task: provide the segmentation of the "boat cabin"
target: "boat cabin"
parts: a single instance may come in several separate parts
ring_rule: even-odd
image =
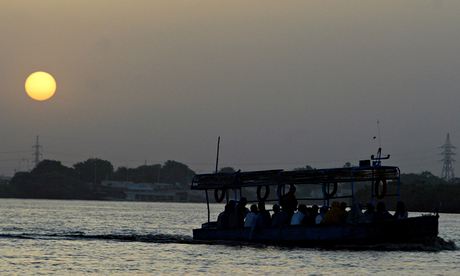
[[[322,200],[324,206],[329,206],[330,201],[334,199],[343,199],[348,198],[355,199],[356,184],[365,183],[372,183],[370,199],[382,199],[389,196],[396,196],[399,200],[400,192],[400,171],[398,167],[392,166],[372,166],[365,161],[363,166],[340,168],[285,171],[283,170],[273,170],[227,173],[200,174],[194,177],[191,186],[191,190],[205,190],[208,208],[208,222],[210,222],[209,211],[209,191],[214,192],[214,198],[216,202],[221,202],[225,199],[227,202],[231,199],[238,201],[243,195],[242,189],[246,187],[257,187],[257,199],[267,202],[279,202],[281,198],[286,192],[290,185],[313,185],[322,191],[322,197],[301,197],[296,199],[301,200]],[[347,187],[351,193],[346,195],[340,195],[337,193],[339,185]],[[395,193],[387,193],[389,184],[395,186]]]
[[[410,242],[436,238],[438,233],[438,215],[421,216],[400,220],[392,220],[369,223],[330,225],[287,225],[275,228],[255,229],[244,228],[238,229],[218,229],[215,222],[211,222],[209,205],[210,201],[209,191],[213,193],[216,202],[233,200],[237,201],[244,196],[243,192],[251,187],[256,188],[257,201],[274,202],[279,202],[291,185],[299,186],[308,185],[321,191],[320,196],[296,197],[300,201],[322,201],[322,206],[328,206],[331,201],[337,199],[347,199],[357,204],[355,195],[359,184],[371,185],[369,197],[373,202],[388,197],[396,197],[399,201],[400,193],[400,169],[395,166],[383,166],[380,161],[389,157],[380,158],[380,148],[376,159],[361,161],[359,166],[338,168],[284,171],[286,170],[272,170],[226,173],[199,174],[194,177],[191,186],[191,190],[201,190],[205,192],[207,204],[207,223],[203,224],[201,228],[193,230],[193,237],[197,240],[209,240],[246,241],[268,243],[303,245],[318,245],[346,243],[360,244],[365,243],[392,242]],[[347,194],[338,193],[339,187],[347,187]]]

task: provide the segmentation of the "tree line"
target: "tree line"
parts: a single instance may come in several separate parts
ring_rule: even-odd
[[[101,181],[105,180],[128,181],[137,183],[142,182],[147,182],[152,183],[159,182],[164,183],[177,184],[181,186],[185,189],[189,189],[188,185],[195,174],[187,165],[173,160],[166,161],[164,164],[144,165],[134,168],[120,167],[115,170],[113,165],[109,161],[96,158],[92,158],[85,161],[76,163],[71,167],[64,166],[60,161],[52,160],[42,160],[31,172],[17,172],[7,185],[0,186],[0,197],[29,198],[70,199],[100,199],[99,193]]]
[[[429,212],[460,213],[460,183],[448,182],[441,178],[432,174],[431,172],[425,171],[419,174],[412,173],[401,174],[400,199],[404,201],[409,211]],[[394,209],[395,202],[394,198],[385,198],[386,205]],[[369,186],[367,190],[361,190],[359,194],[363,195],[369,193]]]
[[[25,198],[74,199],[100,199],[100,184],[102,180],[128,181],[137,183],[142,182],[156,183],[154,182],[177,184],[185,190],[189,190],[189,185],[195,173],[185,164],[171,160],[161,164],[139,166],[135,168],[121,167],[115,168],[109,161],[96,158],[92,158],[85,161],[79,162],[70,167],[63,165],[60,161],[50,160],[43,160],[31,172],[17,172],[8,184],[0,185],[0,197]],[[438,210],[442,212],[460,212],[460,183],[450,183],[426,171],[419,174],[410,173],[401,175],[401,187],[400,191],[401,197],[410,211],[417,211],[428,212]],[[361,189],[357,189],[356,196],[360,202],[365,203],[370,200],[371,185],[364,185]],[[299,195],[309,195],[316,186],[299,185],[297,190]],[[386,197],[384,200],[390,208],[394,208],[395,198]],[[255,198],[254,189],[243,189],[248,198]],[[232,173],[236,171],[233,167],[220,168],[220,172]],[[309,170],[315,169],[308,165],[295,170]],[[390,189],[387,193],[395,193]]]

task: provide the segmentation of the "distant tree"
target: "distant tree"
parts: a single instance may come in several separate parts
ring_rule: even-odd
[[[101,182],[101,181],[105,179],[109,179],[113,173],[113,165],[109,161],[96,158],[92,158],[85,161],[74,164],[73,166],[80,180],[88,182],[97,184]]]
[[[219,172],[222,173],[233,173],[237,171],[232,167],[224,167],[220,169]]]
[[[307,165],[304,167],[294,168],[295,171],[308,170],[312,170],[316,169],[310,166],[311,165]]]
[[[22,197],[27,198],[31,197],[35,194],[34,192],[35,188],[34,186],[32,174],[29,172],[17,172],[13,177],[10,182],[12,196],[18,197]]]
[[[427,171],[417,174],[412,173],[406,174],[401,174],[400,181],[400,186],[401,200],[405,202],[407,207],[410,211],[429,212],[437,210],[445,212],[460,212],[460,202],[458,199],[460,196],[460,186],[453,185]],[[371,196],[371,186],[368,185],[363,188],[358,190],[356,194],[358,201],[363,202],[370,200]],[[395,194],[397,190],[397,182],[388,182],[387,194]],[[389,209],[393,209],[395,207],[396,199],[388,196],[383,199],[386,203]]]
[[[136,168],[137,174],[136,172],[136,177],[137,181],[142,182],[157,182],[161,179],[159,179],[160,176],[161,166],[160,164],[157,164],[153,165],[143,165]]]
[[[122,181],[129,181],[129,170],[127,167],[121,166],[116,169],[113,174],[112,177],[113,180]]]
[[[160,163],[155,165],[143,165],[136,168],[132,168],[120,167],[115,171],[112,178],[119,181],[131,181],[137,183],[144,182],[153,183],[159,181],[161,167]]]
[[[38,175],[53,172],[58,173],[69,176],[75,176],[75,171],[71,168],[64,166],[60,161],[50,160],[44,160],[37,164],[37,165],[31,172],[32,175]]]
[[[427,179],[437,179],[438,177],[432,174],[431,172],[427,171],[423,171],[420,175],[420,177]],[[441,181],[443,180],[439,178],[440,181]],[[408,176],[407,173],[406,176]]]
[[[164,163],[161,169],[160,181],[166,183],[172,183],[189,184],[196,173],[186,165],[182,163],[173,160],[169,160]]]
[[[353,166],[350,162],[346,162],[343,166],[343,168],[351,168]]]
[[[75,171],[71,168],[64,166],[59,161],[47,160],[43,160],[30,173],[26,172],[20,172],[15,174],[10,183],[11,194],[16,197],[31,198],[73,199],[93,199],[94,197],[92,186],[77,179]]]
[[[298,185],[297,188],[297,193],[296,191],[297,196],[303,197],[310,196],[313,190],[312,186],[308,185]],[[306,165],[303,167],[294,168],[294,171],[306,171],[312,170],[316,169],[314,168],[309,165]]]

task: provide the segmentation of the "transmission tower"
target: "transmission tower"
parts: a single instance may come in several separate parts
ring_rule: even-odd
[[[444,144],[440,147],[442,151],[441,154],[443,157],[441,161],[443,164],[442,170],[441,177],[447,181],[450,181],[454,179],[454,169],[453,165],[455,161],[452,157],[457,154],[453,151],[457,148],[450,143],[450,136],[448,132],[446,138],[446,139]]]
[[[34,146],[33,145],[34,153],[34,161],[35,167],[37,166],[40,161],[40,157],[42,156],[41,150],[42,146],[39,143],[39,136],[36,136],[36,142]]]

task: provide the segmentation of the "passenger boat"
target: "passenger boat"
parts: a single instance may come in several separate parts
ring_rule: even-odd
[[[213,192],[217,202],[232,199],[237,201],[243,196],[243,191],[251,187],[257,190],[257,199],[262,199],[266,202],[279,202],[286,189],[290,185],[312,185],[321,191],[322,196],[297,198],[298,201],[311,200],[322,201],[323,206],[329,206],[330,201],[347,199],[356,202],[355,193],[359,185],[367,184],[371,186],[370,200],[374,201],[381,200],[385,197],[392,197],[399,200],[400,196],[400,169],[395,166],[383,166],[380,161],[389,157],[382,158],[380,148],[377,157],[372,156],[370,160],[361,160],[359,166],[339,168],[288,171],[280,170],[273,170],[227,173],[197,174],[192,181],[191,190],[203,190],[206,194],[208,220],[201,228],[193,230],[193,239],[203,241],[233,241],[302,246],[331,246],[343,244],[355,245],[389,243],[413,243],[428,242],[435,239],[438,234],[438,214],[423,215],[400,220],[388,220],[369,223],[326,225],[319,224],[306,226],[302,225],[255,229],[248,228],[234,229],[217,229],[217,223],[210,220],[209,197],[209,191]],[[348,187],[348,194],[337,194],[338,187]]]

